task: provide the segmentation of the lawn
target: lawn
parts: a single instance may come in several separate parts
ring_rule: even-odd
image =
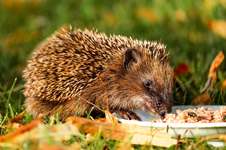
[[[211,64],[214,59],[221,50],[226,55],[226,2],[223,0],[206,0],[200,1],[182,0],[184,1],[174,0],[169,1],[163,0],[151,0],[147,1],[143,0],[138,1],[134,0],[126,0],[122,1],[118,0],[113,1],[91,0],[76,1],[70,0],[51,0],[47,1],[43,0],[1,0],[0,3],[0,125],[7,125],[10,118],[19,114],[25,109],[23,105],[25,98],[23,95],[23,87],[24,81],[22,77],[22,73],[30,56],[32,51],[37,45],[62,27],[67,28],[70,24],[73,28],[88,29],[96,29],[109,35],[122,35],[142,40],[157,41],[167,45],[167,51],[170,51],[170,63],[175,69],[180,64],[185,63],[188,69],[185,75],[181,75],[176,79],[174,87],[174,105],[190,105],[193,99],[200,95],[200,91],[205,85],[208,79],[208,75]],[[225,59],[217,70],[217,82],[208,92],[211,99],[211,104],[225,105],[226,97],[222,84],[226,78],[226,66]],[[88,148],[102,147],[107,144],[113,150],[117,142],[112,141],[108,142],[103,138],[99,138],[99,141],[91,144],[92,147],[85,147]],[[23,119],[24,124],[32,120],[30,116],[26,114]],[[8,132],[7,128],[0,128],[0,135],[7,134]],[[72,138],[71,142],[83,139]],[[206,149],[213,149],[204,144]],[[181,145],[181,150],[187,145]],[[143,147],[137,146],[135,148],[140,149]],[[157,149],[162,148],[153,147]]]

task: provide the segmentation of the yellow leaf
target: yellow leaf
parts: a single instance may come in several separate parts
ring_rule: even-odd
[[[218,67],[219,67],[222,62],[224,58],[224,55],[222,51],[215,57],[215,58],[211,65],[209,72],[208,81],[206,83],[204,87],[204,88],[199,92],[204,93],[213,87],[213,86],[216,82],[217,78],[216,71]]]
[[[37,119],[31,122],[32,123],[27,124],[20,128],[16,130],[9,134],[2,136],[0,136],[0,142],[6,142],[12,140],[16,137],[30,131],[31,130],[36,127],[40,124],[44,122],[43,121],[42,119]]]
[[[200,105],[210,105],[211,103],[211,99],[209,95],[210,94],[205,93],[199,96],[194,99],[193,100],[191,103],[191,105],[195,106]]]
[[[207,22],[207,26],[216,34],[219,35],[224,38],[226,38],[226,21],[222,20],[210,20]]]
[[[66,119],[66,123],[75,125],[79,130],[81,132],[94,135],[95,133],[99,132],[99,129],[102,128],[102,136],[110,139],[119,141],[125,143],[130,142],[131,144],[146,145],[152,145],[164,147],[171,147],[169,146],[174,145],[178,142],[177,141],[176,139],[171,139],[171,135],[167,133],[160,132],[155,130],[146,129],[137,125],[131,124],[111,123],[107,123],[92,121],[84,118],[78,117],[70,117]]]

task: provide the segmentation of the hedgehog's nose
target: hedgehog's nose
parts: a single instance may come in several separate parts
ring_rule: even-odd
[[[165,114],[169,112],[165,110],[161,111],[159,114],[163,120],[164,117],[165,119]]]

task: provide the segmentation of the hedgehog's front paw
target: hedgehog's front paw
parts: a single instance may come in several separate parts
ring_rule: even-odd
[[[125,119],[130,120],[135,120],[142,121],[140,117],[137,115],[135,115],[137,114],[131,111],[121,110],[114,110],[113,113],[114,113],[118,116],[120,116]]]

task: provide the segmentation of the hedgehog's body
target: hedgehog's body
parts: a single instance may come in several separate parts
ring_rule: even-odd
[[[158,114],[162,115],[167,112],[171,111],[172,105],[172,70],[168,63],[168,54],[166,54],[164,45],[134,40],[119,36],[112,36],[108,38],[105,34],[98,34],[97,32],[76,30],[62,34],[56,34],[35,51],[23,75],[26,81],[24,94],[27,98],[24,105],[29,108],[27,110],[35,116],[41,114],[50,116],[55,114],[60,107],[61,120],[63,120],[68,116],[77,114],[81,116],[90,110],[92,105],[88,104],[85,100],[103,108],[107,108],[107,97],[108,95],[109,110],[117,112],[127,118],[136,118],[136,115],[131,112],[135,109],[140,109],[144,111],[154,111]]]

